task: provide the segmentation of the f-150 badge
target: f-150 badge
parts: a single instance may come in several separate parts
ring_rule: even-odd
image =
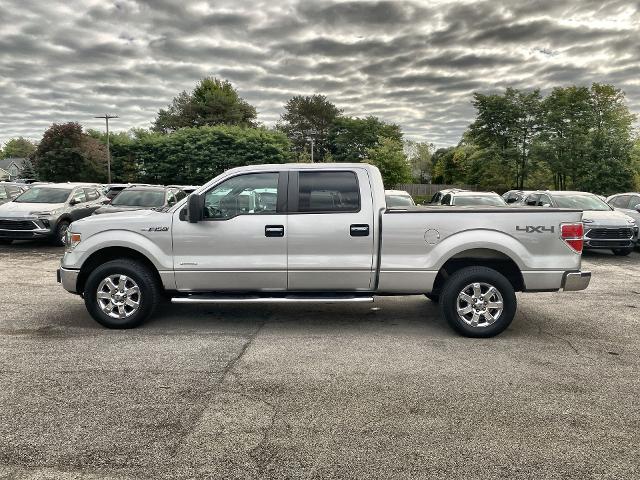
[[[168,231],[169,228],[166,226],[162,227],[150,227],[141,229],[141,231],[150,232],[163,232]]]
[[[524,227],[518,226],[516,226],[516,231],[518,231],[528,233],[544,233],[546,232],[553,233],[555,230],[554,226],[547,227],[545,226],[530,226],[528,225]]]

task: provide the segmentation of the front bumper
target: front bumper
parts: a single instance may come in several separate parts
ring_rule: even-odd
[[[610,226],[591,224],[585,225],[584,240],[584,249],[601,249],[624,248],[634,247],[638,239],[638,226],[627,225],[615,226]]]
[[[583,290],[587,288],[590,282],[591,276],[591,272],[579,271],[577,272],[567,272],[563,275],[562,284],[563,291],[576,291]]]
[[[17,240],[22,239],[31,239],[51,237],[54,234],[57,223],[57,219],[28,217],[20,218],[6,218],[0,218],[0,238]]]
[[[77,293],[77,281],[80,271],[78,270],[66,269],[61,267],[57,271],[57,282],[62,284],[63,288],[68,291],[72,293]]]

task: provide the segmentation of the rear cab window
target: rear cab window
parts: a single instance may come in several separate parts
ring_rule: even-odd
[[[360,190],[356,173],[352,171],[323,171],[319,172],[311,171],[298,171],[298,185],[296,193],[297,201],[291,207],[292,211],[300,213],[351,212],[359,212],[361,207]]]

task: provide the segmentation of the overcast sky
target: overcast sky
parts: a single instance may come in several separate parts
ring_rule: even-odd
[[[625,89],[631,110],[640,114],[640,1],[579,0],[372,2],[179,0],[51,1],[35,0],[0,0],[0,144],[19,134],[37,140],[52,122],[78,121],[86,127],[105,127],[92,116],[106,112],[121,116],[111,124],[117,130],[149,126],[159,108],[166,106],[179,91],[191,89],[200,78],[211,75],[231,80],[244,98],[257,107],[260,121],[270,126],[278,119],[284,102],[293,95],[322,93],[351,116],[375,115],[400,125],[409,137],[442,145],[456,144],[475,113],[470,103],[473,91],[489,92],[509,86],[525,89],[606,81]]]

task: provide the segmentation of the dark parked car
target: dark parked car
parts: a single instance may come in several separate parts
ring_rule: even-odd
[[[507,204],[516,204],[521,202],[523,198],[534,191],[524,190],[510,190],[502,195],[502,199],[503,198]]]
[[[105,205],[96,210],[93,214],[103,214],[146,209],[169,207],[186,197],[186,194],[181,190],[177,188],[160,186],[133,186],[123,190],[115,196],[109,205]]]
[[[638,238],[638,227],[634,219],[623,213],[615,210],[599,197],[591,193],[575,191],[540,191],[531,193],[524,198],[521,204],[528,206],[567,208],[583,210],[584,236],[584,249],[611,249],[615,255],[629,255],[633,250]]]
[[[0,206],[0,242],[5,244],[17,239],[27,239],[48,238],[58,245],[64,245],[66,240],[66,233],[71,222],[89,216],[102,204],[105,199],[97,185],[76,183],[65,183],[55,184],[34,185],[11,201]]]
[[[123,190],[130,187],[135,186],[142,186],[148,184],[132,184],[129,183],[125,184],[109,184],[104,186],[104,193],[107,198],[111,200]]]
[[[22,193],[27,190],[27,186],[11,182],[0,182],[0,205],[8,202],[12,200]]]

